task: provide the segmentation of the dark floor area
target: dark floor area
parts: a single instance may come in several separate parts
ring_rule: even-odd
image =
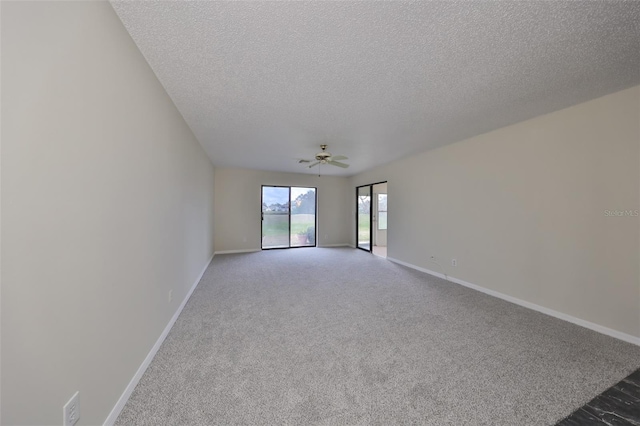
[[[558,423],[557,426],[594,425],[627,426],[629,425],[640,426],[640,368],[633,373],[592,400]]]

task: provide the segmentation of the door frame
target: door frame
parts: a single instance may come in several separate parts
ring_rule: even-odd
[[[288,185],[261,185],[260,196],[260,203],[261,223],[260,227],[261,233],[261,250],[276,250],[285,249],[310,248],[317,247],[318,233],[317,225],[318,223],[318,191],[317,187]],[[264,190],[265,187],[276,188],[287,188],[289,193],[288,200],[289,205],[288,214],[288,247],[263,247],[263,229],[264,213],[262,209]],[[296,246],[291,246],[291,187],[314,189],[315,200],[314,213],[314,228],[315,234],[314,241],[314,245]]]
[[[388,183],[388,181],[381,181],[373,183],[357,186],[355,190],[356,197],[355,198],[356,207],[355,216],[356,223],[355,230],[355,244],[356,248],[360,249],[367,252],[373,253],[373,199],[374,201],[373,192],[373,186],[384,183]],[[363,188],[364,187],[369,187],[370,202],[369,221],[370,227],[369,234],[369,248],[368,250],[359,246],[358,241],[359,231],[358,192],[359,188]]]

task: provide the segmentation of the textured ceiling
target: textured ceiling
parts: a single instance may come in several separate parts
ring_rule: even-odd
[[[130,2],[111,1],[114,9],[216,166],[314,173],[295,159],[312,157],[326,139],[331,153],[349,156],[350,169],[324,166],[322,174],[351,175],[392,160],[479,134],[640,83],[640,2],[570,2],[566,1],[500,2]]]

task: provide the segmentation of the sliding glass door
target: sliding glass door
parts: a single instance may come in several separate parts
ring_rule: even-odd
[[[369,185],[357,187],[357,247],[367,251],[371,251],[371,186]]]
[[[317,207],[316,188],[300,187],[262,186],[262,206],[261,210],[262,230],[262,249],[269,249],[299,247],[316,247],[316,213]]]
[[[377,183],[360,186],[356,188],[356,237],[357,247],[363,250],[368,251],[386,258],[387,232],[387,181]]]

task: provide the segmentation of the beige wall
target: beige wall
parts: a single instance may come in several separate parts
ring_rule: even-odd
[[[435,255],[451,276],[634,336],[640,336],[639,217],[606,217],[605,210],[640,210],[640,86],[623,91],[392,163],[350,178],[350,188],[366,183],[388,180],[390,198],[389,209],[388,256],[411,264],[440,272],[438,266],[428,260]],[[452,257],[457,259],[458,267],[450,267]]]
[[[62,407],[76,390],[80,390],[81,414],[80,425],[102,424],[213,253],[213,166],[107,2],[26,2],[16,3],[2,2],[2,280],[2,424],[62,424]],[[173,302],[168,302],[168,290],[173,290]]]
[[[318,207],[318,246],[349,243],[349,237],[347,233],[349,227],[347,217],[349,210],[347,203],[347,178],[288,173],[273,172],[244,169],[231,169],[217,168],[215,174],[216,233],[215,238],[215,248],[217,252],[235,250],[259,250],[261,246],[261,185],[304,186],[317,187]]]

